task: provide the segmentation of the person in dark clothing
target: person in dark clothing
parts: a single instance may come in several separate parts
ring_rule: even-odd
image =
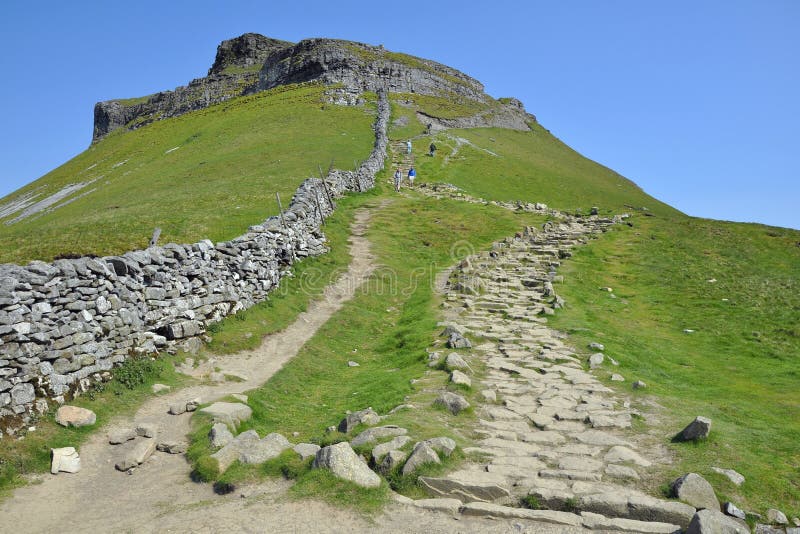
[[[429,153],[428,155],[432,157],[435,155],[435,150],[436,152],[437,148],[436,146],[432,141],[429,147]]]

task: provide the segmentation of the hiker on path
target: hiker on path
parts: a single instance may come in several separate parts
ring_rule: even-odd
[[[398,192],[400,191],[400,187],[402,178],[402,174],[400,168],[397,168],[395,173],[394,176],[394,183],[395,191]]]
[[[429,147],[429,156],[433,157],[437,148],[435,144],[432,141]]]
[[[409,154],[409,156],[412,152],[412,143],[410,139],[406,141],[407,154]]]
[[[415,168],[413,166],[409,169],[408,173],[409,187],[413,187],[416,174]]]

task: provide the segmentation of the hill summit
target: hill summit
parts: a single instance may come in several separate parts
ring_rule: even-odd
[[[433,61],[387,50],[383,47],[342,40],[319,38],[303,40],[296,44],[270,38],[254,33],[246,33],[236,38],[224,41],[218,46],[215,60],[206,77],[193,80],[186,86],[138,98],[112,100],[97,103],[94,110],[94,142],[119,128],[134,129],[157,120],[173,117],[233,98],[271,89],[278,86],[306,82],[320,82],[339,89],[334,101],[344,104],[357,102],[364,91],[378,91],[443,96],[480,103],[494,102],[479,81],[455,69]],[[524,113],[521,102],[508,98],[502,111],[504,126],[526,130],[525,122],[533,118]]]

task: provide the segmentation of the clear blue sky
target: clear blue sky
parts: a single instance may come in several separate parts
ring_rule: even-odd
[[[133,3],[5,0],[0,21],[0,118],[0,197],[18,188],[86,149],[91,139],[93,106],[96,101],[144,95],[182,85],[207,73],[220,40],[251,32],[293,41],[309,37],[336,37],[376,44],[449,64],[481,80],[492,96],[515,96],[555,134],[583,154],[620,172],[656,197],[691,215],[800,228],[800,0],[710,0],[704,1],[578,0],[468,3],[437,0],[378,2],[137,1]]]

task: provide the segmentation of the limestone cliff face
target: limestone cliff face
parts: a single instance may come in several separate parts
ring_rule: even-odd
[[[411,93],[468,99],[480,102],[492,102],[492,98],[485,94],[482,83],[459,71],[436,62],[386,50],[382,47],[335,39],[308,39],[295,44],[250,33],[220,43],[213,64],[206,77],[193,80],[186,86],[137,99],[105,101],[95,105],[93,142],[119,128],[133,129],[157,120],[176,116],[232,98],[288,84],[313,81],[339,85],[345,93],[358,96],[365,91],[385,90],[396,93]],[[527,130],[526,122],[530,117],[520,108],[504,105],[505,113],[515,116],[502,122]],[[481,125],[497,125],[484,121],[480,120]]]
[[[195,79],[186,86],[179,87],[172,91],[166,91],[138,99],[114,100],[96,103],[94,110],[94,124],[93,141],[97,141],[115,129],[125,127],[134,129],[154,121],[179,115],[191,111],[207,107],[212,104],[253,92],[259,82],[259,72],[266,58],[274,52],[292,45],[292,43],[271,39],[257,34],[249,33],[236,38],[224,41],[218,47],[215,60],[206,77]]]
[[[328,39],[309,39],[275,52],[268,57],[260,74],[259,89],[268,89],[280,85],[316,80],[329,84],[342,84],[346,89],[357,92],[385,89],[390,92],[427,94],[444,96],[454,94],[478,101],[485,101],[489,98],[480,82],[454,69],[435,62],[403,54],[387,51],[382,47],[347,41]]]

